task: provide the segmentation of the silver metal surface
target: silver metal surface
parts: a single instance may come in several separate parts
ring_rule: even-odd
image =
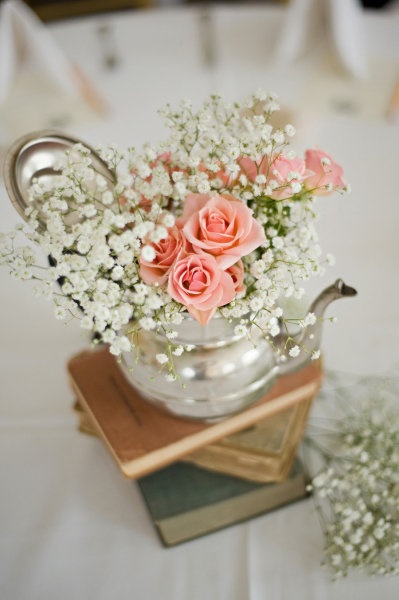
[[[309,311],[315,314],[315,323],[305,328],[295,343],[283,332],[273,339],[273,348],[257,327],[253,328],[252,339],[233,333],[239,320],[228,322],[217,315],[204,327],[188,315],[180,325],[172,327],[179,333],[173,343],[192,346],[192,351],[173,357],[177,381],[166,383],[156,355],[168,353],[168,339],[151,331],[140,331],[134,339],[139,348],[138,352],[125,353],[122,358],[122,367],[128,379],[137,390],[154,404],[173,414],[186,418],[210,421],[219,420],[242,410],[262,397],[275,381],[276,377],[301,369],[311,360],[312,352],[320,349],[324,311],[335,300],[356,295],[356,290],[339,279],[324,290],[313,302]],[[289,349],[296,343],[304,348],[298,357],[289,355]],[[286,357],[282,362],[281,355]]]
[[[76,144],[81,143],[90,150],[92,162],[95,169],[109,180],[113,185],[114,176],[96,152],[79,139],[64,135],[54,130],[42,130],[27,134],[15,141],[6,154],[4,165],[4,181],[9,196],[15,208],[22,217],[27,221],[26,208],[33,205],[29,200],[29,190],[34,180],[49,182],[60,174],[58,167],[60,159],[64,153]],[[34,205],[39,211],[39,222],[45,224],[44,216],[40,211],[40,206]]]
[[[156,355],[168,353],[168,339],[151,331],[140,331],[134,339],[140,351],[123,354],[122,366],[127,378],[140,393],[157,406],[175,415],[186,418],[212,421],[221,419],[240,411],[260,398],[273,384],[276,372],[275,357],[270,345],[260,333],[258,329],[254,328],[252,341],[245,336],[237,336],[233,330],[240,321],[227,322],[224,318],[214,317],[206,326],[202,326],[190,316],[186,316],[181,325],[172,325],[179,334],[174,343],[183,345],[190,344],[193,349],[173,358],[177,380],[173,382],[166,382]]]

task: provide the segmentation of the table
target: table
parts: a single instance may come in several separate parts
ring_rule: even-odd
[[[122,478],[99,440],[77,433],[65,368],[68,358],[88,345],[77,324],[64,325],[55,320],[45,300],[33,299],[28,285],[13,281],[3,268],[0,272],[1,315],[0,462],[0,596],[6,600],[91,599],[177,600],[352,599],[397,598],[398,579],[371,579],[357,573],[333,585],[329,573],[321,568],[323,538],[311,499],[172,549],[161,548],[135,484]],[[285,8],[248,4],[231,7],[214,6],[212,13],[215,64],[205,64],[198,26],[198,7],[120,13],[51,24],[53,35],[68,55],[86,71],[107,99],[111,110],[106,117],[69,130],[90,143],[113,141],[123,146],[157,139],[160,132],[156,110],[168,101],[175,103],[182,97],[201,99],[216,90],[230,98],[242,96],[261,86],[279,92],[282,103],[299,122],[299,146],[320,145],[342,163],[353,190],[352,195],[319,200],[320,235],[323,248],[335,254],[336,264],[323,279],[309,285],[309,297],[339,276],[359,290],[359,297],[332,305],[330,312],[338,317],[337,325],[326,324],[322,348],[326,367],[356,373],[384,373],[396,364],[399,335],[398,284],[397,276],[399,204],[396,189],[399,133],[398,124],[388,122],[383,116],[327,111],[312,94],[327,75],[323,56],[316,50],[296,64],[277,68],[269,61]],[[364,16],[370,56],[380,65],[399,67],[399,13],[369,13]],[[114,28],[120,64],[113,70],[103,69],[96,30],[106,20]],[[0,218],[2,231],[10,229],[19,220],[1,187]]]

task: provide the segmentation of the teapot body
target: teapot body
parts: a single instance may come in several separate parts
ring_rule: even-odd
[[[178,336],[173,341],[174,345],[188,346],[190,350],[184,350],[180,356],[173,355],[173,366],[176,379],[168,382],[163,374],[169,372],[158,360],[159,355],[168,355],[168,341],[166,336],[150,331],[141,330],[135,338],[135,350],[122,355],[122,367],[128,380],[144,398],[170,413],[185,418],[209,421],[219,420],[240,411],[260,399],[273,384],[276,376],[277,368],[273,350],[260,331],[254,328],[250,336],[237,333],[238,320],[229,322],[222,317],[214,316],[207,325],[203,326],[187,314],[180,325],[172,325]]]

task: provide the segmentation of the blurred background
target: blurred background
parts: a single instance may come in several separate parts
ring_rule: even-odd
[[[278,94],[282,123],[292,123],[297,131],[292,147],[299,152],[318,145],[342,165],[353,193],[318,201],[318,228],[323,254],[331,252],[337,260],[323,278],[307,282],[305,304],[339,276],[360,292],[356,300],[334,304],[335,326],[326,323],[323,333],[323,362],[328,369],[360,374],[384,373],[397,362],[399,331],[398,298],[398,239],[399,205],[395,184],[398,169],[399,109],[399,1],[374,0],[282,0],[209,2],[169,0],[1,0],[0,5],[0,169],[8,149],[18,136],[50,127],[93,145],[115,143],[122,148],[157,142],[166,137],[158,110],[168,103],[175,107],[182,98],[190,98],[196,106],[215,91],[229,100],[244,99],[259,88]],[[286,598],[362,599],[397,598],[397,579],[349,579],[332,585],[320,565],[322,544],[317,521],[309,503],[302,503],[273,519],[258,520],[255,526],[243,525],[169,552],[158,547],[138,495],[129,482],[121,479],[96,441],[77,434],[72,394],[66,375],[66,362],[90,343],[76,321],[67,325],[55,319],[51,307],[45,298],[33,298],[30,284],[12,279],[6,268],[0,268],[0,478],[3,486],[0,496],[0,597],[8,600],[87,599],[129,599],[198,600]],[[22,222],[8,196],[0,172],[0,231],[9,231]]]
[[[103,12],[136,8],[148,8],[160,6],[168,7],[166,6],[189,4],[248,4],[247,0],[220,0],[204,2],[204,0],[85,0],[81,1],[73,0],[28,0],[26,3],[31,7],[42,20],[52,20]],[[398,0],[361,0],[361,4],[367,8],[383,8],[389,5],[394,5]],[[291,0],[255,0],[251,3],[265,4],[268,3],[287,4]]]

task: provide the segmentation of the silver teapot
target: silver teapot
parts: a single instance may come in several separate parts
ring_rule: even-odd
[[[278,377],[303,368],[311,359],[313,352],[319,350],[321,341],[323,317],[325,310],[330,303],[337,299],[356,295],[357,291],[339,279],[318,295],[308,310],[316,316],[316,322],[303,330],[295,342],[304,348],[298,356],[292,357],[288,354],[289,344],[288,336],[281,333],[273,339],[273,347],[256,327],[252,327],[250,340],[246,335],[237,336],[234,331],[238,321],[229,322],[216,314],[206,326],[201,325],[188,314],[180,325],[172,327],[179,333],[173,343],[192,346],[192,350],[174,358],[174,366],[177,378],[175,382],[167,382],[159,372],[159,364],[156,358],[157,354],[166,353],[168,341],[162,334],[141,330],[134,339],[139,348],[138,356],[134,353],[125,353],[122,357],[122,367],[127,378],[142,396],[158,406],[176,415],[187,418],[217,420],[238,412],[260,399],[273,385]]]
[[[134,339],[140,350],[138,354],[130,352],[123,355],[121,366],[128,380],[142,396],[164,409],[181,417],[210,420],[220,419],[237,412],[260,399],[274,383],[277,377],[302,368],[310,359],[312,353],[320,348],[323,315],[327,306],[336,299],[356,295],[356,291],[340,279],[325,289],[315,300],[308,310],[316,315],[316,322],[303,330],[295,342],[306,349],[294,358],[287,353],[288,338],[281,333],[273,339],[273,347],[255,326],[251,332],[251,340],[245,335],[240,336],[235,333],[236,322],[230,322],[217,315],[204,327],[187,314],[180,325],[174,326],[179,336],[173,340],[177,344],[192,346],[192,350],[174,358],[177,381],[167,382],[159,373],[159,364],[155,356],[166,353],[167,341],[161,334],[142,330]],[[26,219],[25,210],[28,205],[29,189],[34,179],[47,179],[58,175],[57,164],[59,157],[80,140],[65,136],[57,132],[47,130],[30,134],[16,141],[7,154],[4,169],[5,184],[11,200],[22,217]],[[114,184],[114,176],[95,151],[91,149],[91,157],[97,171],[105,175],[111,189]]]

